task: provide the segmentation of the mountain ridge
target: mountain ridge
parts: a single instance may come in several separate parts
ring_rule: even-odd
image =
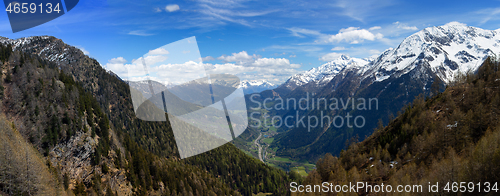
[[[346,55],[341,55],[336,59],[321,65],[321,66],[311,69],[307,71],[290,77],[286,82],[282,84],[278,87],[285,88],[292,90],[299,86],[302,86],[312,82],[316,83],[320,87],[325,85],[345,69],[359,68],[363,67],[369,63],[372,59],[366,59],[352,58]]]
[[[265,80],[242,80],[240,84],[240,87],[243,88],[244,93],[246,94],[259,93],[263,91],[276,88],[278,85],[273,84]]]
[[[363,77],[366,79],[370,77],[374,77],[380,82],[379,78],[388,76],[386,73],[396,72],[399,76],[407,73],[413,69],[418,61],[424,61],[430,64],[433,72],[436,72],[439,78],[446,83],[450,83],[459,71],[462,75],[469,71],[475,71],[488,56],[494,55],[500,53],[500,35],[498,31],[494,30],[486,30],[475,27],[467,26],[463,23],[451,22],[442,26],[428,27],[404,39],[398,47],[380,55],[373,64],[373,68],[366,72]]]
[[[331,81],[337,75],[350,71],[349,66],[353,60],[356,63],[358,70],[357,74],[361,76],[362,80],[369,80],[379,82],[389,78],[394,74],[398,76],[403,75],[414,69],[419,60],[424,60],[431,65],[432,71],[437,73],[437,76],[446,83],[451,82],[458,73],[464,74],[469,71],[475,71],[488,56],[494,55],[500,53],[500,30],[486,30],[456,22],[451,22],[441,26],[428,27],[413,34],[406,38],[395,48],[388,48],[377,57],[372,59],[368,58],[361,59],[342,55],[336,59],[304,72],[292,76],[277,88],[287,88],[292,90],[299,86],[303,86],[313,82],[320,87]],[[464,66],[457,67],[459,62]],[[493,43],[488,43],[489,39]]]
[[[13,40],[1,38],[1,68],[6,71],[0,73],[2,78],[1,99],[5,106],[1,108],[8,116],[26,120],[16,120],[16,126],[27,141],[35,141],[47,147],[38,147],[39,153],[57,157],[46,162],[49,168],[57,178],[76,194],[109,194],[113,193],[145,195],[152,194],[241,195],[248,195],[260,192],[273,192],[277,194],[286,194],[287,188],[277,184],[286,184],[290,179],[286,173],[266,165],[240,151],[230,143],[214,150],[213,155],[203,154],[187,160],[179,160],[174,138],[168,122],[159,123],[142,121],[135,118],[128,85],[120,78],[103,68],[96,60],[84,55],[82,51],[52,36],[34,36]],[[32,119],[44,118],[38,126],[32,126]],[[71,169],[81,164],[89,169],[82,170]],[[113,184],[118,178],[127,184]],[[126,193],[119,191],[120,187],[127,189]],[[3,177],[0,181],[0,187],[4,187]],[[236,182],[234,186],[229,186],[227,182]],[[59,163],[57,167],[52,167],[52,162]],[[84,163],[76,162],[81,156]],[[72,108],[66,115],[65,108]],[[45,105],[36,105],[37,100]],[[214,158],[220,162],[208,161]],[[247,182],[244,187],[240,180]],[[73,141],[72,137],[79,138]]]
[[[385,125],[393,115],[419,95],[429,96],[433,95],[438,91],[444,90],[446,86],[452,84],[455,79],[476,71],[485,59],[500,52],[500,33],[495,30],[486,30],[453,22],[442,26],[426,28],[406,38],[395,48],[386,50],[378,57],[364,66],[343,69],[331,78],[328,83],[319,85],[314,80],[300,85],[287,87],[283,85],[274,90],[277,92],[284,91],[280,96],[285,100],[291,98],[298,100],[304,98],[307,94],[312,95],[311,99],[324,98],[328,99],[333,98],[346,100],[350,98],[377,98],[380,110],[374,111],[343,110],[335,111],[326,110],[294,111],[271,111],[273,115],[277,115],[283,118],[296,113],[297,111],[306,116],[311,115],[317,115],[321,112],[331,115],[362,115],[366,120],[365,126],[361,128],[351,128],[343,127],[336,129],[330,127],[326,130],[315,128],[310,130],[298,127],[286,128],[282,127],[278,130],[284,133],[277,135],[270,147],[278,148],[276,155],[300,159],[305,158],[312,162],[324,153],[338,154],[345,147],[343,144],[357,135],[361,137],[370,135],[380,119]],[[274,104],[280,103],[275,99]],[[436,84],[434,88],[432,84]]]
[[[345,184],[358,181],[368,182],[372,186],[382,185],[395,187],[404,184],[424,185],[419,193],[412,194],[420,195],[454,195],[441,187],[440,193],[429,189],[425,184],[439,184],[447,187],[453,182],[468,182],[476,184],[488,181],[497,182],[500,178],[498,174],[500,168],[498,164],[500,148],[499,142],[500,136],[500,125],[497,119],[500,101],[499,80],[499,61],[487,58],[475,74],[469,74],[455,82],[443,92],[430,98],[418,97],[385,127],[381,126],[370,136],[360,142],[352,141],[347,149],[343,151],[337,156],[327,154],[317,161],[317,169],[310,172],[303,185],[314,185],[320,182],[329,182],[335,184]],[[468,189],[468,195],[492,195],[497,194],[475,189]],[[366,189],[357,194],[370,195],[370,191]],[[382,195],[391,195],[395,193],[382,193]],[[297,195],[307,195],[301,193]]]

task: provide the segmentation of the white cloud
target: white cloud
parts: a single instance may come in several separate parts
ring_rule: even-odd
[[[467,26],[467,24],[458,22],[459,21],[454,21],[447,23],[444,25],[449,26]]]
[[[379,26],[375,26],[368,29],[371,30],[369,31],[381,29],[381,27]]]
[[[299,73],[297,69],[301,66],[298,64],[291,64],[288,59],[261,58],[256,60],[256,61],[245,65],[241,64],[228,63],[220,64],[205,64],[207,68],[207,72],[211,74],[216,73],[227,73],[237,75],[242,80],[267,80],[272,83],[279,84],[283,82],[287,79],[292,75]]]
[[[498,20],[498,19],[497,15],[500,14],[500,8],[498,7],[496,8],[490,8],[482,9],[478,11],[475,12],[475,14],[477,14],[481,17],[483,17],[481,21],[480,20],[479,25],[482,25],[486,23],[491,20]]]
[[[291,55],[288,57],[293,58],[297,57],[295,56],[297,55]]]
[[[169,58],[167,56],[157,55],[149,55],[144,58],[146,65],[151,66],[153,66],[159,63],[163,62]],[[134,60],[132,60],[132,64],[138,64],[142,65],[143,56],[139,58]]]
[[[175,4],[169,4],[171,5],[167,5],[165,8],[166,11],[170,12],[174,12],[179,10],[180,9],[179,5]]]
[[[111,70],[115,73],[119,75],[120,77],[124,77],[125,79],[129,79],[133,77],[143,76],[146,74],[143,66],[142,61],[143,57],[141,57],[137,59],[131,60],[133,61],[129,64],[125,64],[128,62],[123,57],[119,57],[108,60],[108,62],[104,67],[109,70]],[[167,59],[169,57],[161,56],[147,56],[144,59],[147,65],[154,65]],[[155,70],[147,70],[151,72]]]
[[[340,8],[338,14],[346,16],[358,21],[363,22],[367,18],[378,15],[382,14],[384,8],[388,7],[396,3],[392,0],[360,0],[356,1],[348,0],[335,0],[337,1],[332,1],[335,7]]]
[[[374,34],[369,31],[370,30],[363,29],[359,29],[359,27],[350,27],[345,29],[341,29],[338,34],[328,36],[327,42],[347,42],[353,44],[355,44],[363,42],[364,40],[368,40],[373,41],[377,39],[382,39],[383,35],[380,33]]]
[[[242,6],[241,2],[243,1],[226,0],[199,0],[199,2],[207,4],[210,4],[212,6],[223,7],[232,8],[236,7],[240,7]]]
[[[154,12],[162,12],[162,11],[159,7],[155,7],[154,10]]]
[[[290,63],[289,59],[283,58],[262,58],[256,54],[250,55],[245,51],[242,51],[238,53],[232,53],[232,55],[231,56],[227,56],[223,55],[223,56],[217,58],[227,64],[227,63],[234,62],[235,65],[238,65],[246,67],[267,67],[272,69],[273,68],[298,68],[301,66],[299,65]]]
[[[205,68],[204,64],[199,62],[190,61],[180,64],[163,64],[159,66],[153,67],[151,73],[155,73],[155,77],[157,77],[164,82],[169,83],[176,84],[180,84],[206,76]]]
[[[158,49],[150,50],[148,53],[148,55],[164,55],[169,54],[169,51],[165,50],[167,49],[161,48],[156,48]]]
[[[217,58],[218,59],[224,61],[225,63],[230,62],[236,62],[243,63],[247,62],[252,61],[257,58],[258,58],[258,56],[254,54],[255,55],[250,56],[246,51],[242,51],[238,53],[232,53],[232,55],[230,56],[226,56],[224,55]]]
[[[215,64],[194,62],[192,61],[179,64],[161,64],[169,57],[158,55],[145,56],[146,64],[151,66],[148,70],[151,78],[163,83],[174,84],[178,84],[190,81],[204,76],[206,69],[208,74],[220,73],[224,73],[236,75],[242,79],[265,79],[276,84],[283,82],[290,76],[299,72],[297,69],[302,65],[291,63],[289,59],[283,58],[262,58],[256,54],[250,55],[245,51],[234,53],[230,56],[222,56],[216,59],[222,60],[225,63],[219,63]],[[117,74],[125,79],[135,81],[144,80],[146,75],[142,63],[143,57],[134,60],[129,64],[125,64],[128,62],[122,57],[118,57],[112,59],[105,65],[106,69],[110,70]],[[204,61],[215,60],[212,56],[202,58]]]
[[[301,66],[298,64],[291,64],[289,60],[285,58],[260,58],[251,64],[251,65],[255,67],[263,67],[282,68],[298,68]]]
[[[126,60],[122,57],[116,57],[118,58],[113,58],[107,61],[110,63],[113,64],[123,64],[127,62],[127,60]]]
[[[212,61],[216,59],[211,56],[206,56],[208,57],[202,57],[202,61],[206,62],[207,61]]]
[[[326,54],[319,58],[320,61],[332,61],[339,58],[342,54],[334,52]]]
[[[131,31],[127,34],[131,35],[144,36],[150,36],[155,34],[146,33],[145,31],[141,30],[133,30],[135,31]]]
[[[233,0],[219,2],[208,0],[200,0],[199,3],[198,13],[203,15],[201,18],[206,21],[200,22],[196,22],[198,27],[200,24],[207,25],[224,25],[228,22],[242,25],[251,27],[257,24],[257,20],[247,20],[247,18],[261,16],[278,11],[279,10],[263,10],[262,8],[251,10],[253,9],[248,9],[249,7],[242,4],[249,1]]]
[[[404,23],[401,23],[398,21],[394,22],[393,24],[397,25],[397,28],[407,30],[417,30],[419,29],[415,26],[408,26],[408,25]]]
[[[305,52],[311,55],[315,55],[319,52],[323,50],[323,48],[322,47],[307,45],[273,45],[266,48],[262,49],[262,51],[275,51],[273,50],[280,51],[284,51],[292,53],[299,52]]]
[[[85,55],[89,55],[90,54],[85,48],[78,46],[76,47],[81,50]]]
[[[142,73],[144,72],[141,66],[136,65],[132,67],[132,65],[126,65],[124,64],[128,61],[121,57],[116,57],[118,58],[114,58],[110,59],[106,65],[104,65],[105,68],[112,71],[117,74],[121,77],[125,79],[128,79],[129,77],[129,73],[128,71],[129,69],[134,70],[135,73]]]
[[[129,64],[125,64],[126,60],[125,62],[121,57],[111,59],[105,66],[105,68],[112,71],[117,74],[121,77],[127,80],[135,81],[146,80],[146,75],[149,74],[149,78],[165,84],[178,84],[190,81],[205,76],[205,69],[201,63],[197,62],[190,61],[185,63],[179,64],[156,64],[162,62],[167,59],[162,56],[148,56],[144,59],[147,65],[152,65],[148,67],[148,74],[146,72],[142,63],[142,57],[136,60],[134,60]]]
[[[304,38],[305,36],[303,35],[305,35],[321,36],[322,35],[319,31],[306,29],[294,27],[292,28],[288,28],[289,31],[291,31],[292,35],[298,37]]]
[[[331,49],[333,51],[338,51],[347,50],[345,49],[347,48],[338,46]]]
[[[382,53],[380,51],[375,49],[371,49],[370,51],[369,49],[369,53],[372,55],[377,55]]]
[[[186,54],[192,52],[190,51],[182,51],[183,54]]]

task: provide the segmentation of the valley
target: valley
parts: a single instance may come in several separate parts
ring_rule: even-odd
[[[493,30],[488,30],[467,26],[460,23],[453,22],[442,26],[426,28],[406,38],[395,48],[389,48],[377,57],[369,59],[360,59],[343,55],[332,61],[300,74],[294,75],[276,89],[264,91],[258,94],[248,95],[246,101],[249,108],[262,108],[259,115],[249,112],[250,122],[258,121],[268,126],[273,119],[264,119],[264,114],[275,119],[275,125],[282,125],[263,129],[276,130],[273,140],[267,149],[268,156],[315,162],[326,153],[337,155],[351,143],[361,140],[371,135],[375,128],[385,125],[416,97],[420,95],[427,97],[442,91],[459,77],[468,73],[474,73],[487,57],[500,53],[500,32]],[[310,102],[302,102],[282,109],[291,99],[299,103],[301,99],[314,101],[314,107],[309,107]],[[362,99],[367,101],[374,98],[378,102],[371,104],[371,109],[363,109]],[[353,119],[359,117],[356,124],[364,126],[353,126],[353,122],[341,122],[341,117],[345,118],[349,116]],[[331,99],[337,99],[341,107],[328,108]],[[336,127],[324,122],[325,116],[333,117]],[[305,126],[286,127],[282,124],[302,125],[301,117],[305,117]],[[342,106],[339,101],[352,100]]]
[[[315,169],[315,165],[305,160],[293,160],[289,158],[277,156],[276,154],[277,148],[270,148],[276,136],[280,135],[276,130],[271,124],[267,124],[267,128],[262,127],[256,128],[263,131],[258,131],[258,136],[252,141],[252,145],[247,149],[240,147],[241,149],[257,158],[261,161],[270,166],[275,167],[281,169],[285,171],[294,171],[304,177],[307,176],[307,173]]]
[[[238,87],[244,88],[248,126],[246,130],[217,148],[183,159],[179,152],[170,121],[153,122],[138,119],[131,96],[130,86],[147,95],[150,84],[124,80],[79,49],[51,36],[37,36],[15,39],[0,37],[0,136],[4,145],[0,145],[0,194],[19,195],[189,195],[290,195],[290,182],[310,185],[324,181],[340,184],[362,180],[372,184],[388,183],[394,185],[400,183],[445,182],[451,180],[481,181],[498,179],[499,168],[493,164],[500,160],[499,133],[500,80],[499,61],[495,55],[500,54],[500,30],[487,30],[455,22],[440,26],[428,27],[407,37],[395,48],[389,48],[376,57],[359,58],[340,55],[335,59],[307,71],[290,76],[287,81],[278,86],[264,80],[240,81],[236,76],[231,85],[231,92]],[[174,92],[192,87],[194,93],[184,95],[191,101],[214,92],[201,91],[198,82],[173,86],[153,82],[154,87],[162,90],[169,88]],[[185,106],[179,113],[196,110],[225,98],[226,94],[195,104],[179,101],[167,96],[167,103]],[[192,123],[198,126],[226,127],[226,124],[207,120]],[[240,104],[244,101],[235,99],[227,102],[228,107]],[[245,115],[245,108],[237,108],[233,114]],[[144,111],[153,110],[155,106],[144,104]],[[261,58],[256,55],[249,58]]]
[[[424,186],[420,192],[391,192],[377,193],[377,195],[456,195],[446,189],[446,184],[451,181],[472,182],[468,184],[482,185],[482,181],[493,181],[493,190],[486,190],[476,187],[467,189],[469,195],[494,195],[498,194],[499,167],[496,163],[500,158],[499,154],[500,150],[500,131],[497,111],[500,103],[500,63],[497,59],[489,57],[482,64],[476,73],[462,76],[445,90],[432,97],[419,96],[386,126],[381,126],[370,136],[358,143],[353,143],[344,151],[337,156],[327,154],[316,162],[317,169],[309,173],[303,185],[315,185],[321,182],[329,182],[335,184],[345,184],[349,182],[360,181],[375,186],[395,187],[399,185],[438,184],[444,185],[435,191]],[[370,195],[369,188],[358,192],[359,195]],[[341,194],[343,191],[337,190],[332,194]],[[328,195],[332,193],[317,193],[317,195]],[[296,192],[296,195],[308,195],[303,193]]]
[[[116,75],[104,69],[96,60],[84,55],[82,51],[54,37],[46,36],[36,36],[16,40],[0,37],[0,115],[1,131],[16,142],[0,148],[0,191],[12,195],[16,193],[28,195],[162,195],[249,195],[260,192],[265,193],[284,194],[288,191],[285,185],[292,179],[301,180],[283,171],[266,165],[243,152],[230,143],[209,152],[185,159],[180,159],[170,124],[163,122],[148,122],[137,119],[135,115],[128,84]],[[21,145],[22,157],[5,156],[16,150]],[[8,162],[17,163],[13,165],[3,164]],[[22,184],[28,179],[31,184]],[[25,177],[17,178],[22,173]],[[27,171],[28,177],[22,172]]]
[[[454,22],[441,26],[426,28],[404,39],[397,48],[389,48],[377,57],[369,59],[360,59],[342,55],[337,59],[305,72],[291,77],[279,87],[256,94],[247,95],[247,108],[261,108],[255,111],[249,111],[250,123],[256,125],[263,135],[268,131],[272,132],[268,138],[256,140],[257,134],[249,141],[253,142],[256,150],[253,154],[257,157],[262,156],[268,164],[285,170],[302,167],[315,162],[327,152],[337,156],[350,144],[361,141],[372,134],[373,130],[385,125],[402,111],[407,105],[412,103],[414,98],[420,96],[428,97],[436,95],[464,75],[475,73],[487,57],[500,53],[500,32],[493,30],[486,30]],[[324,116],[336,117],[357,116],[364,117],[363,126],[351,126],[355,123],[344,123],[340,126],[328,126],[329,124],[315,124],[314,120],[322,120]],[[377,103],[372,105],[370,110],[358,107],[362,100],[377,99]],[[292,127],[282,126],[286,123],[301,124],[296,116],[305,116],[305,127],[298,126]],[[331,99],[336,99],[341,107],[332,109],[328,107]],[[316,107],[309,107],[311,103],[304,100],[313,100]],[[312,125],[307,123],[307,117],[312,117]],[[340,104],[340,100],[353,100],[346,103]],[[305,171],[311,171],[314,167],[305,167]],[[259,146],[266,150],[259,154]],[[290,108],[288,100],[294,100]],[[276,126],[271,126],[273,119]],[[320,99],[327,100],[324,104]],[[340,125],[339,117],[336,122]]]

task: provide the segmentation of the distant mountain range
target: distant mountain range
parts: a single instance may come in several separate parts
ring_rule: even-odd
[[[146,98],[148,98],[152,96],[149,85],[149,83],[145,81],[126,81],[131,87],[135,89],[140,91],[145,97]],[[162,91],[167,89],[169,86],[156,81],[151,81],[152,88],[158,91]]]
[[[365,117],[366,123],[363,128],[335,128],[331,127],[323,128],[315,128],[308,132],[307,128],[296,127],[290,128],[282,127],[278,130],[284,133],[277,136],[271,147],[278,147],[277,155],[301,158],[314,159],[327,152],[338,154],[345,146],[345,141],[357,135],[361,138],[372,133],[373,129],[377,126],[378,119],[382,119],[386,124],[389,120],[389,116],[394,115],[421,93],[425,96],[431,95],[431,87],[434,82],[438,82],[438,86],[441,91],[456,78],[469,72],[473,74],[487,57],[500,53],[500,32],[495,30],[486,30],[454,22],[445,25],[426,28],[406,38],[395,48],[390,48],[374,59],[366,59],[352,58],[344,55],[335,60],[300,74],[291,77],[271,93],[265,91],[261,93],[261,99],[279,97],[284,99],[291,98],[303,98],[308,94],[313,98],[337,98],[341,99],[356,98],[378,98],[378,110],[364,111],[356,110],[324,111],[330,115],[344,115],[348,113],[353,116],[360,115]],[[272,115],[278,115],[285,116],[295,114],[296,111],[270,111]],[[315,110],[299,112],[304,115],[316,115],[321,111]],[[248,101],[252,107],[256,107]]]
[[[255,93],[259,93],[265,90],[273,89],[277,87],[277,85],[272,84],[268,82],[265,80],[244,80],[242,81],[241,82],[241,88],[243,88],[244,93],[247,94]]]
[[[331,61],[320,66],[316,68],[313,68],[303,73],[297,74],[291,77],[284,83],[279,86],[292,90],[299,86],[302,86],[311,83],[315,84],[317,87],[321,87],[325,85],[329,82],[344,69],[348,69],[358,67],[363,67],[369,63],[374,59],[366,59],[352,58],[345,55],[341,55],[338,59]]]
[[[293,76],[280,86],[292,90],[299,86],[303,86],[307,84],[313,83],[321,87],[332,81],[335,76],[345,74],[350,71],[356,69],[356,75],[361,77],[362,81],[366,80],[372,82],[380,82],[391,77],[399,77],[410,72],[421,65],[425,65],[443,81],[446,83],[450,83],[459,72],[463,74],[469,71],[475,71],[481,64],[487,56],[500,53],[500,31],[494,30],[486,30],[455,22],[452,22],[442,26],[426,28],[408,37],[396,48],[390,48],[385,51],[378,57],[374,59],[368,58],[364,59],[354,58],[342,55],[337,59],[305,72]]]
[[[246,94],[259,93],[265,90],[273,89],[279,86],[270,83],[265,80],[261,80],[257,81],[258,80],[244,80],[240,82],[241,89],[242,88],[244,93]],[[149,84],[143,81],[127,81],[130,85],[143,93],[147,95],[150,94],[149,91]],[[176,85],[166,85],[158,82],[152,81],[153,88],[156,89],[165,89],[174,87]]]
[[[498,120],[500,104],[500,82],[499,61],[490,58],[485,60],[475,74],[470,74],[467,79],[457,81],[441,93],[431,98],[425,99],[421,97],[413,102],[412,106],[408,107],[385,127],[379,127],[372,135],[360,142],[351,144],[343,153],[336,157],[327,154],[317,161],[315,173],[310,173],[303,185],[307,185],[313,182],[323,182],[340,183],[348,176],[363,176],[363,180],[380,185],[395,186],[402,184],[418,184],[424,182],[432,182],[444,184],[457,178],[472,181],[476,183],[487,181],[500,181],[500,165],[498,164],[500,148],[500,125]],[[470,190],[471,195],[482,195],[478,190]],[[424,192],[430,192],[424,188]]]

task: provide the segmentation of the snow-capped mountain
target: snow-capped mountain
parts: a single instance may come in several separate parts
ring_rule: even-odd
[[[406,38],[395,48],[391,48],[386,50],[370,63],[347,66],[343,64],[329,63],[304,73],[293,76],[285,83],[275,90],[282,99],[296,98],[296,100],[311,94],[314,98],[335,98],[339,99],[360,98],[377,100],[372,109],[364,110],[349,110],[344,111],[332,110],[323,110],[331,115],[336,115],[343,112],[349,113],[353,116],[364,116],[363,128],[357,129],[350,129],[346,127],[337,128],[331,127],[326,130],[322,128],[307,130],[299,128],[288,130],[279,138],[274,140],[285,150],[278,151],[283,155],[308,158],[321,155],[328,152],[333,153],[339,153],[344,146],[340,144],[347,139],[342,135],[370,135],[380,119],[387,124],[390,114],[395,114],[414,100],[418,95],[432,96],[431,87],[436,80],[442,81],[439,86],[442,91],[459,73],[476,72],[481,65],[488,57],[500,53],[500,31],[494,30],[486,30],[455,22],[451,22],[446,25],[426,28]],[[310,110],[304,115],[317,115],[319,111]],[[295,112],[286,110],[281,115],[293,114]],[[327,83],[318,88],[318,83],[323,80]],[[306,130],[309,137],[303,137]],[[343,58],[336,60],[342,62]]]
[[[396,78],[411,72],[417,68],[421,69],[419,73],[424,73],[423,69],[429,71],[437,76],[441,80],[446,83],[453,81],[456,76],[460,73],[464,74],[469,71],[474,72],[488,56],[494,55],[500,53],[500,31],[494,30],[486,30],[456,22],[451,22],[442,26],[430,27],[424,29],[404,39],[397,48],[390,48],[385,51],[375,59],[365,59],[353,58],[343,55],[337,59],[305,72],[292,76],[284,83],[280,87],[292,90],[299,86],[316,87],[322,87],[333,80],[338,75],[345,75],[349,72],[354,71],[354,75],[360,77],[359,83],[364,82],[369,84],[386,80],[392,77]],[[421,79],[428,82],[428,75]]]
[[[25,37],[17,39],[11,39],[3,37],[0,37],[0,43],[6,45],[11,45],[12,50],[19,50],[36,54],[51,62],[55,62],[59,64],[68,64],[73,61],[77,61],[74,59],[76,55],[77,56],[83,55],[83,52],[75,47],[68,45],[64,44],[61,40],[51,36],[34,36],[30,37]],[[80,52],[82,54],[76,54]]]
[[[297,74],[288,79],[285,83],[281,85],[292,90],[298,86],[302,86],[313,81],[316,85],[321,87],[331,81],[337,75],[344,70],[348,70],[353,68],[357,68],[357,69],[365,67],[369,62],[370,64],[371,59],[367,59],[353,58],[345,55],[341,55],[338,59],[328,62],[316,68],[313,68],[303,73]]]
[[[272,84],[264,80],[258,80],[260,81],[254,80],[243,80],[240,85],[243,90],[245,94],[258,93],[264,91],[264,90],[273,89],[277,87],[277,85]]]
[[[440,79],[446,83],[450,83],[459,72],[464,73],[468,71],[474,72],[488,56],[494,55],[500,53],[500,32],[495,30],[486,30],[474,27],[467,26],[457,22],[452,22],[445,25],[436,27],[428,27],[414,34],[403,40],[397,48],[386,51],[377,58],[372,64],[371,68],[362,74],[364,79],[370,78],[376,81],[382,81],[392,76],[397,77],[401,76],[422,65],[428,66]]]

